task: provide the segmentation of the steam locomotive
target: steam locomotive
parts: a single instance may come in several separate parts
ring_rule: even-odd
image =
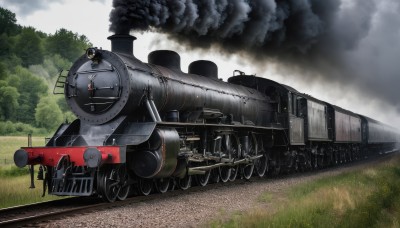
[[[55,87],[61,88],[69,107],[78,118],[71,123],[63,123],[44,147],[25,147],[15,151],[14,160],[18,167],[31,166],[31,177],[33,181],[33,165],[40,165],[38,179],[43,180],[44,190],[53,195],[86,196],[96,195],[108,201],[123,200],[133,191],[146,196],[153,191],[163,193],[172,188],[188,189],[193,184],[204,186],[211,182],[222,182],[233,181],[237,178],[249,179],[253,176],[276,175],[282,172],[305,171],[348,162],[395,149],[400,136],[395,129],[372,119],[349,111],[302,93],[288,86],[263,78],[237,71],[225,82],[219,79],[217,65],[210,61],[201,60],[190,63],[188,73],[181,72],[179,55],[175,52],[166,50],[154,51],[148,55],[148,64],[139,60],[133,56],[133,42],[136,38],[129,35],[114,35],[109,37],[112,45],[112,51],[89,48],[84,55],[75,62],[66,76],[60,75]]]

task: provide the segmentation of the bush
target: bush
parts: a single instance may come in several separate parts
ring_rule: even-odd
[[[7,122],[0,122],[0,135],[8,135],[14,133],[15,133],[15,128],[14,124],[10,121],[5,121]]]
[[[39,127],[42,127],[51,130],[56,129],[63,121],[63,115],[61,111],[54,98],[55,97],[42,97],[36,108],[35,116],[36,122]]]
[[[22,123],[17,122],[19,123],[15,123],[15,128],[16,132],[24,132],[30,134],[28,133],[32,134],[34,132],[34,128],[31,125]]]
[[[29,134],[36,135],[47,135],[51,132],[43,128],[36,128],[28,124],[22,123],[20,122],[14,123],[10,121],[5,121],[7,122],[0,122],[0,135],[5,136],[25,136]]]

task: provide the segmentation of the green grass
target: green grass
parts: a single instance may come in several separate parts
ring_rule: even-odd
[[[27,166],[23,168],[16,167],[15,165],[8,165],[6,166],[0,166],[0,178],[12,177],[16,177],[25,175],[29,174],[29,170],[28,166]]]
[[[272,201],[273,197],[273,195],[272,194],[268,192],[265,192],[261,194],[258,198],[259,201],[264,203],[268,203]]]
[[[268,192],[262,194],[259,199],[266,199],[278,207],[277,210],[268,210],[257,207],[247,213],[234,215],[228,219],[213,221],[210,226],[217,227],[400,227],[400,158],[398,156],[389,162],[372,167],[361,169],[354,171],[331,177],[327,177],[319,180],[294,187],[285,193],[287,200],[274,201]]]
[[[15,151],[21,147],[27,146],[27,137],[5,136],[0,136],[0,208],[45,201],[56,199],[60,199],[60,197],[50,196],[41,197],[43,189],[43,182],[35,180],[35,181],[36,189],[29,189],[30,183],[30,179],[29,172],[27,167],[21,169],[16,167],[13,162],[13,155]],[[33,137],[32,142],[33,146],[43,146],[45,143],[44,137]],[[38,165],[35,168],[35,179],[38,171]],[[7,160],[6,165],[4,160]]]
[[[41,197],[43,189],[43,181],[35,181],[36,188],[30,190],[30,179],[29,175],[24,175],[17,177],[1,177],[0,194],[0,208],[4,208],[14,206],[46,201],[58,199],[61,199],[61,197],[52,196],[46,195],[45,197]]]

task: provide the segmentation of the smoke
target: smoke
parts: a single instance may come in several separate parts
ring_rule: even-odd
[[[337,10],[339,4],[338,0],[326,0],[323,5],[317,1],[297,0],[276,1],[272,0],[256,0],[252,1],[240,0],[192,0],[182,1],[176,0],[170,1],[164,0],[136,1],[114,0],[113,4],[114,8],[110,16],[111,25],[110,30],[119,33],[127,33],[131,30],[146,30],[153,28],[160,32],[167,33],[195,46],[207,46],[211,44],[218,44],[227,49],[235,49],[239,51],[262,47],[265,52],[277,52],[298,51],[306,53],[325,31],[325,24],[329,19],[329,12],[326,8]]]
[[[297,75],[304,75],[301,80],[343,84],[346,89],[351,88],[351,93],[388,103],[400,112],[399,88],[400,82],[398,62],[400,58],[400,45],[397,45],[400,35],[400,2],[393,0],[380,1],[374,0],[219,0],[113,0],[113,9],[110,15],[110,30],[117,33],[128,33],[132,31],[153,31],[166,34],[171,39],[186,47],[218,50],[228,54],[240,55],[252,60],[252,64],[263,67],[267,62],[279,63],[286,71],[297,72]]]

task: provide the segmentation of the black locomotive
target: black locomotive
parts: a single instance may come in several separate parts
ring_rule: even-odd
[[[66,77],[60,76],[56,86],[61,87],[68,105],[78,118],[74,122],[61,125],[45,147],[28,147],[17,150],[14,157],[17,167],[40,164],[38,178],[43,180],[49,193],[56,195],[75,195],[84,196],[97,195],[108,201],[123,200],[134,190],[140,194],[146,195],[154,190],[162,193],[174,187],[186,189],[194,183],[204,186],[210,182],[233,181],[238,177],[248,179],[255,175],[260,176],[319,168],[360,159],[370,155],[393,150],[400,138],[396,130],[369,118],[351,112],[299,92],[290,87],[276,82],[237,71],[226,83],[218,79],[218,68],[213,62],[202,60],[191,63],[187,74],[181,71],[179,55],[172,51],[163,50],[150,53],[146,64],[133,56],[133,43],[135,37],[128,35],[115,35],[108,38],[112,41],[112,52],[89,47],[84,56],[75,62]]]

